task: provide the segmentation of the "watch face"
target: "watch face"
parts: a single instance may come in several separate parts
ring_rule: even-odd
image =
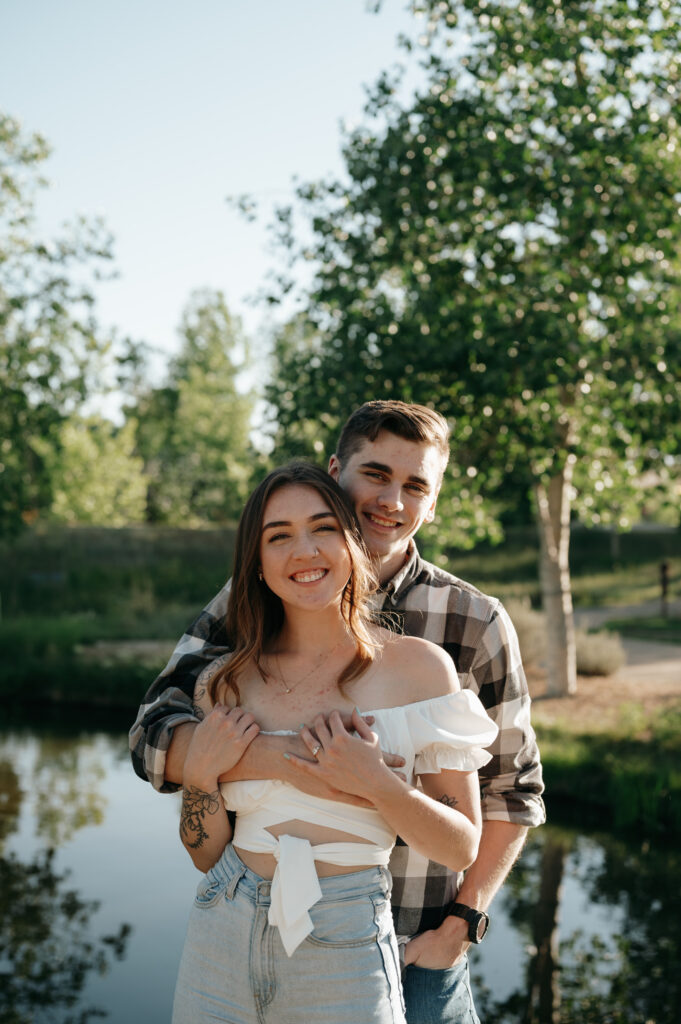
[[[489,916],[483,911],[478,911],[464,904],[455,903],[451,905],[449,913],[461,918],[465,920],[468,924],[468,941],[478,943],[482,941],[489,927]]]

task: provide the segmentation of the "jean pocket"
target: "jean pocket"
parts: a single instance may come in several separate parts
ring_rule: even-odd
[[[194,905],[200,908],[208,908],[214,905],[225,891],[227,883],[226,878],[216,876],[211,870],[202,878],[198,885],[194,901]]]
[[[335,948],[366,946],[376,942],[379,932],[377,920],[377,901],[368,896],[343,900],[318,902],[309,910],[314,929],[305,941],[320,947]]]
[[[465,956],[463,959],[452,966],[447,968],[433,968],[416,964],[411,964],[407,965],[407,970],[422,971],[434,976],[439,975],[450,983],[454,983],[459,977],[465,975],[467,966],[467,960]]]

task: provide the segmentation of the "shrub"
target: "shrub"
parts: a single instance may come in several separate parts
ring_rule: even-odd
[[[577,629],[576,637],[577,672],[581,675],[606,676],[613,674],[625,663],[626,658],[619,635],[607,632],[589,633]],[[540,666],[545,660],[547,643],[545,614],[531,608],[528,600],[511,599],[505,605],[517,632],[522,659],[526,668]]]
[[[544,614],[531,608],[529,600],[513,598],[504,603],[517,632],[521,654],[525,667],[541,665],[546,654],[546,631]]]
[[[589,633],[578,630],[576,636],[577,670],[578,674],[589,676],[608,676],[613,674],[625,664],[626,656],[619,635],[607,632]]]

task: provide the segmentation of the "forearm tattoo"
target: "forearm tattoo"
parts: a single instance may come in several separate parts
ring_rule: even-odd
[[[221,808],[220,791],[216,790],[212,793],[208,793],[194,786],[184,787],[180,821],[180,835],[187,846],[192,849],[199,849],[210,836],[204,826],[205,816],[217,814]]]
[[[446,807],[455,807],[458,802],[455,797],[451,797],[445,794],[439,798],[439,801],[443,803]]]
[[[205,717],[205,712],[201,704],[202,700],[204,700],[206,695],[206,686],[199,682],[197,682],[194,693],[193,704],[193,709],[194,713],[199,720],[203,720]]]

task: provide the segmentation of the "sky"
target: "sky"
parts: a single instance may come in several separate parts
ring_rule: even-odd
[[[54,150],[44,169],[51,187],[41,193],[38,206],[40,229],[50,237],[76,215],[101,216],[113,235],[117,280],[99,285],[97,315],[101,324],[160,349],[151,374],[160,379],[168,356],[178,349],[176,331],[181,312],[193,288],[223,289],[232,312],[241,316],[248,333],[257,341],[264,333],[264,313],[250,302],[273,265],[264,226],[249,224],[225,201],[228,196],[252,192],[266,209],[292,196],[292,179],[312,180],[341,170],[339,124],[361,122],[366,85],[401,58],[395,39],[400,31],[414,32],[417,24],[403,0],[384,0],[379,14],[371,13],[365,0],[200,0],[191,4],[167,0],[0,0],[0,104],[28,132],[40,132]]]

